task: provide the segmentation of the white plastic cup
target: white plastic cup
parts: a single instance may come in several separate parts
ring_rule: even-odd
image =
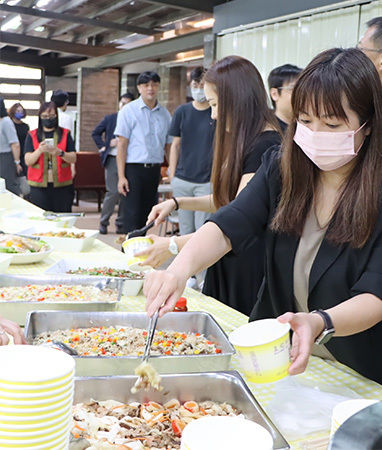
[[[331,438],[334,434],[341,425],[352,416],[367,407],[378,402],[378,400],[366,399],[352,399],[340,403],[333,408],[331,426]]]
[[[126,256],[127,260],[128,269],[133,272],[140,272],[152,269],[152,267],[148,265],[139,265],[147,260],[147,256],[134,256],[134,254],[145,250],[153,244],[153,242],[151,239],[144,237],[136,237],[124,241],[122,245]]]
[[[288,369],[290,365],[290,323],[283,324],[276,319],[265,319],[254,321],[244,325],[235,330],[228,338],[235,348],[245,376],[250,382],[259,383],[267,383],[274,382],[283,378],[288,375]]]
[[[262,426],[252,421],[243,418],[227,416],[214,416],[212,417],[206,417],[192,421],[185,427],[182,433],[181,444],[180,450],[209,450],[213,449],[226,450],[232,450],[236,449],[245,450],[273,450],[273,439],[270,433]]]

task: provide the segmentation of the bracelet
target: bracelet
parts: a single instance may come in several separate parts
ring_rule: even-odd
[[[172,200],[174,200],[175,204],[175,210],[177,211],[179,208],[179,204],[177,200],[174,196],[172,196]]]
[[[20,160],[14,160],[14,162],[17,166],[18,165],[20,164]]]

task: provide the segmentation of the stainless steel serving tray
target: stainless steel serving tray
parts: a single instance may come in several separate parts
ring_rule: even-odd
[[[29,301],[11,302],[0,302],[0,315],[14,321],[20,325],[24,326],[27,315],[30,311],[43,310],[58,310],[63,311],[67,310],[88,311],[109,311],[114,310],[118,300],[120,302],[122,285],[120,280],[107,277],[101,277],[95,280],[95,277],[77,276],[70,277],[66,276],[51,276],[45,275],[41,276],[13,275],[0,275],[0,287],[23,286],[33,284],[39,285],[44,284],[79,285],[88,286],[95,286],[102,282],[107,289],[114,289],[118,290],[116,302],[69,302],[33,302]]]
[[[130,390],[136,380],[136,376],[85,378],[75,378],[74,403],[87,402],[91,399],[102,401],[113,399],[125,403],[136,401],[143,403],[151,400],[163,403],[173,398],[178,399],[181,403],[188,400],[201,401],[210,400],[221,403],[227,402],[235,407],[249,419],[265,427],[272,435],[274,442],[274,449],[282,450],[290,448],[287,442],[280,433],[261,407],[248,388],[237,371],[225,371],[195,374],[183,374],[163,375],[161,385],[165,388],[159,392],[152,389],[148,391],[141,390],[131,395]]]
[[[203,333],[207,339],[218,343],[223,353],[211,355],[174,355],[152,356],[149,362],[161,373],[201,372],[225,370],[229,368],[230,360],[235,351],[226,334],[210,314],[203,312],[176,312],[167,314],[158,320],[157,330],[165,330],[183,332]],[[75,312],[63,311],[58,314],[51,311],[40,311],[28,313],[25,331],[25,335],[29,343],[41,332],[61,330],[84,327],[115,326],[119,325],[147,329],[149,320],[146,313],[104,312]],[[142,357],[130,356],[117,357],[97,356],[76,356],[76,376],[101,376],[134,374],[135,368],[140,364]]]

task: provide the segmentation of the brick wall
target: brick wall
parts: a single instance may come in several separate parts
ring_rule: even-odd
[[[187,81],[186,76],[187,72],[185,67],[170,67],[160,66],[158,72],[161,78],[161,82],[160,93],[158,98],[160,103],[168,109],[171,114],[173,114],[176,108],[180,105],[186,102],[186,91]]]
[[[78,140],[77,151],[98,151],[98,150],[91,136],[92,132],[105,115],[114,113],[118,111],[120,77],[118,69],[111,69],[101,70],[85,68],[81,68],[79,72],[78,81],[78,94],[77,98],[78,120],[78,125],[77,129],[78,135]]]

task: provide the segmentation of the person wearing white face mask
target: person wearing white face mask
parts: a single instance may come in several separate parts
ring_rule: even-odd
[[[378,383],[382,383],[382,358],[377,357],[382,339],[382,87],[376,70],[371,61],[359,49],[329,49],[315,57],[297,80],[292,96],[293,118],[282,145],[282,150],[269,150],[264,156],[262,165],[246,187],[234,201],[219,210],[188,242],[166,271],[152,271],[146,278],[144,289],[149,317],[161,306],[160,316],[171,310],[183,291],[185,281],[190,274],[209,266],[229,251],[240,254],[254,236],[265,236],[266,255],[265,278],[249,320],[277,317],[280,322],[289,322],[293,331],[290,374],[302,373],[307,366],[310,354],[335,359]]]
[[[193,101],[178,107],[173,116],[169,132],[173,139],[170,152],[169,167],[169,176],[175,197],[200,197],[211,193],[211,186],[210,182],[213,153],[213,143],[215,127],[214,120],[211,119],[211,109],[205,97],[202,78],[205,71],[202,67],[196,67],[190,74],[190,85]],[[210,214],[202,211],[193,211],[179,210],[179,226],[181,235],[192,233],[198,229],[208,218]]]

